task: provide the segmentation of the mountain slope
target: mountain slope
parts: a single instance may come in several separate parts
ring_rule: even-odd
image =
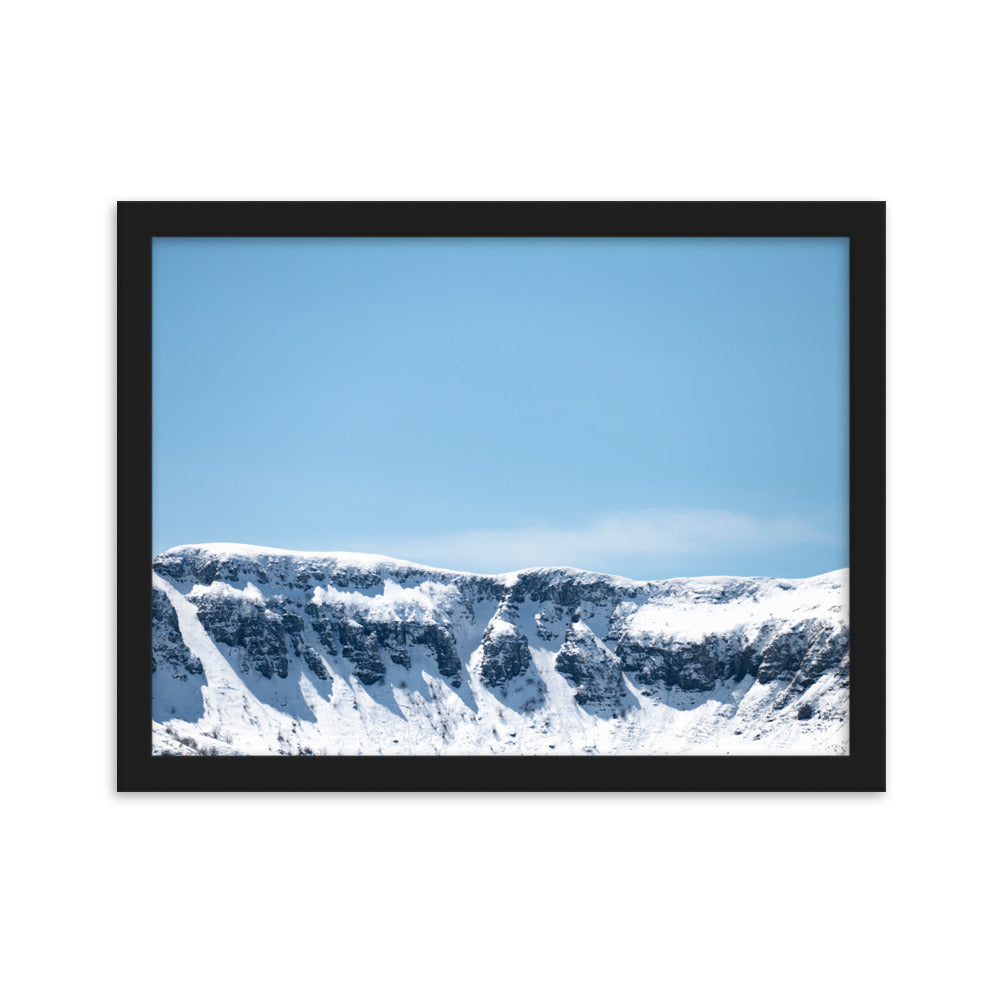
[[[645,582],[563,568],[533,569],[495,576],[446,571],[384,557],[345,553],[300,553],[238,545],[202,545],[173,548],[153,561],[153,752],[173,754],[476,754],[847,753],[848,696],[847,570],[803,580],[716,577]]]

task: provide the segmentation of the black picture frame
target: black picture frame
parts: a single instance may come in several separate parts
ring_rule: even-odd
[[[885,202],[118,202],[118,623],[117,788],[126,791],[885,791]],[[850,242],[850,626],[851,630],[850,751],[847,756],[391,757],[205,757],[153,756],[151,749],[151,661],[150,559],[152,532],[152,246],[154,237],[494,236],[847,237]]]

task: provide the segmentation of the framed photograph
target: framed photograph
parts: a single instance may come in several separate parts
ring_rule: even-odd
[[[885,204],[880,202],[426,202],[343,203],[123,202],[118,205],[118,790],[645,791],[885,790]]]

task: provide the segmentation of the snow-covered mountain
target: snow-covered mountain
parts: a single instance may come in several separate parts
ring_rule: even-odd
[[[440,570],[379,556],[344,553],[301,553],[226,543],[172,548],[153,561],[153,749],[162,754],[816,754],[844,754],[848,748],[848,571],[843,570],[804,580],[713,577],[645,582],[565,568],[531,569],[494,576]]]

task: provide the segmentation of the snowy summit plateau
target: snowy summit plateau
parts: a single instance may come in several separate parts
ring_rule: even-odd
[[[849,629],[847,569],[805,579],[710,577],[643,582],[567,568],[538,568],[492,576],[448,571],[375,555],[295,552],[233,544],[173,547],[153,563],[153,752],[172,755],[429,754],[489,755],[674,754],[846,754],[848,750]]]

